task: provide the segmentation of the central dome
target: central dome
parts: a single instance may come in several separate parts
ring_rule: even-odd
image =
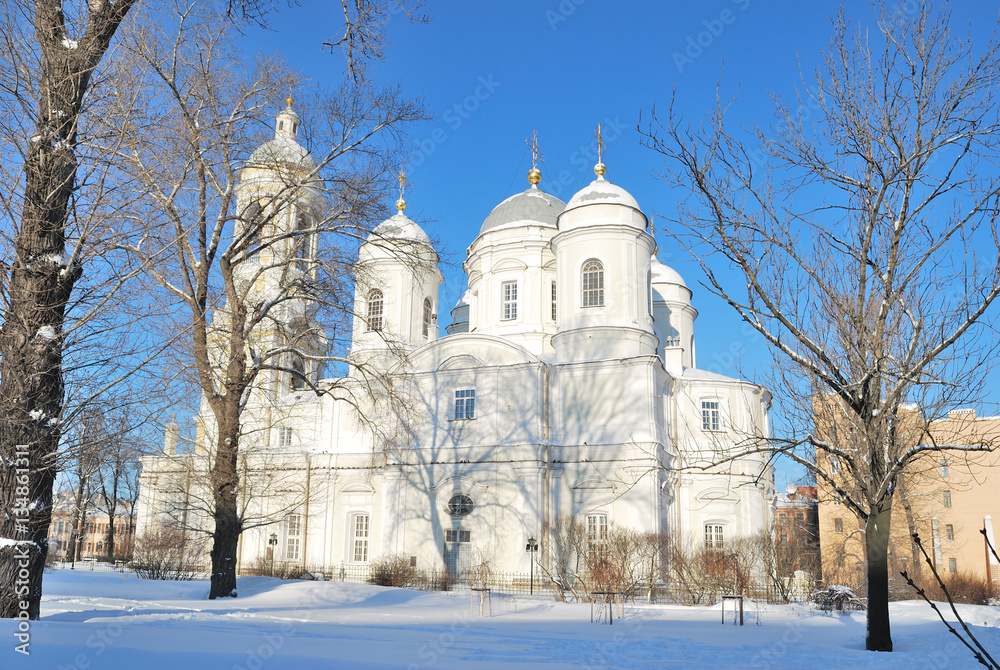
[[[495,207],[485,220],[479,234],[492,230],[520,225],[539,225],[553,228],[557,228],[557,218],[566,206],[564,202],[538,188],[533,187],[508,198]]]

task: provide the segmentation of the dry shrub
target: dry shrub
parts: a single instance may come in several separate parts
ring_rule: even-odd
[[[418,586],[417,571],[412,565],[409,557],[398,555],[381,556],[370,563],[371,575],[368,580],[372,584],[391,587],[405,587]]]
[[[945,585],[954,602],[959,603],[981,605],[990,605],[992,600],[1000,596],[1000,588],[995,584],[990,584],[984,577],[964,572],[960,572],[943,578]],[[922,586],[927,594],[932,600],[941,601],[947,601],[946,597],[937,581],[932,578],[926,580]]]
[[[273,561],[263,556],[258,556],[253,562],[241,569],[241,575],[248,576],[269,576],[284,580],[300,579],[303,575],[303,569],[300,564],[281,561]]]
[[[191,580],[204,570],[201,561],[204,555],[204,539],[188,537],[180,530],[165,528],[159,528],[153,531],[148,531],[136,540],[133,554],[132,567],[138,576],[145,579],[172,580]]]

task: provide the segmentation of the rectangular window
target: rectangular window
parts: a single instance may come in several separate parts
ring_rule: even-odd
[[[279,429],[279,446],[283,447],[287,447],[291,446],[292,442],[293,429],[291,427],[281,426]]]
[[[294,515],[286,518],[285,524],[286,536],[285,560],[298,560],[300,548],[300,535],[301,531],[300,524],[300,516]]]
[[[943,491],[943,503],[945,508],[952,508],[952,499],[950,491]]]
[[[946,540],[955,540],[954,530],[954,526],[952,524],[948,524],[945,526],[946,536]]]
[[[606,514],[592,514],[587,516],[587,534],[588,548],[592,558],[605,558],[607,551],[608,529],[608,519]]]
[[[501,284],[502,304],[502,320],[515,320],[517,317],[517,282],[504,282]]]
[[[949,570],[951,574],[957,574],[957,559],[953,558],[949,558]]]
[[[702,428],[706,431],[716,431],[720,430],[720,405],[718,401],[701,401],[702,419]]]
[[[551,284],[551,320],[556,322],[557,306],[557,300],[556,283],[554,280]]]
[[[705,547],[710,549],[715,548],[722,548],[724,544],[724,528],[722,525],[712,524],[707,524],[705,527]]]
[[[834,474],[840,474],[840,470],[841,471],[839,458],[836,456],[830,456],[829,460],[831,473]]]
[[[368,561],[369,536],[369,516],[366,514],[359,514],[354,516],[353,530],[354,534],[353,539],[353,561],[357,563],[364,563]]]
[[[467,389],[465,390],[457,390],[455,393],[455,412],[454,417],[456,420],[467,419],[473,419],[475,416],[475,389]]]
[[[836,533],[843,533],[843,518],[836,518],[834,522],[835,530]]]
[[[471,540],[471,531],[456,529],[451,530],[446,530],[446,542],[451,543],[469,543]]]
[[[940,462],[941,476],[945,478],[949,477],[949,470],[947,462],[945,459],[941,459]]]

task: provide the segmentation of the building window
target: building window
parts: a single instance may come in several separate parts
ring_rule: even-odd
[[[608,530],[608,518],[606,514],[591,514],[587,516],[587,536],[588,550],[592,558],[605,558],[607,550]]]
[[[423,318],[422,325],[423,323],[422,332],[424,337],[429,337],[430,328],[432,321],[432,304],[430,298],[425,298],[423,302]]]
[[[717,524],[705,524],[705,547],[709,549],[718,548],[722,548],[724,544],[724,526]]]
[[[292,444],[293,428],[285,426],[279,426],[279,447],[290,447]]]
[[[950,491],[943,491],[943,503],[945,508],[952,508],[952,499]]]
[[[940,462],[941,476],[945,478],[949,477],[949,470],[947,462],[945,459],[941,459]]]
[[[515,320],[517,317],[517,282],[512,281],[501,283],[502,307],[502,320]]]
[[[557,308],[557,297],[556,282],[552,281],[550,285],[550,290],[551,320],[556,322]]]
[[[308,266],[308,260],[310,256],[310,245],[311,236],[304,232],[310,229],[312,225],[309,215],[303,212],[299,212],[296,219],[296,236],[292,243],[295,244],[296,268],[300,270],[306,270]]]
[[[701,401],[702,419],[702,428],[706,431],[716,431],[720,430],[720,405],[718,401]]]
[[[953,558],[949,558],[949,570],[951,574],[957,574],[957,559]]]
[[[254,202],[247,206],[245,214],[245,223],[247,243],[245,258],[247,263],[258,263],[260,259],[258,246],[260,242],[263,224],[262,207],[258,202]]]
[[[455,391],[455,412],[454,417],[456,420],[465,419],[471,419],[475,418],[475,389],[466,389]]]
[[[449,514],[453,516],[465,516],[472,512],[474,506],[474,502],[471,497],[465,494],[456,494],[450,498],[447,506]]]
[[[599,260],[592,259],[585,262],[582,269],[582,307],[604,307],[604,270],[603,265]]]
[[[301,357],[293,355],[291,360],[290,389],[294,391],[300,390],[306,387],[305,364]]]
[[[842,534],[843,532],[843,518],[836,518],[834,521],[835,532]]]
[[[838,456],[829,456],[830,469],[832,474],[840,474],[840,464]]]
[[[446,535],[446,542],[451,543],[469,543],[471,540],[471,532],[467,530],[453,529],[449,529],[445,531]]]
[[[377,289],[373,289],[368,293],[367,300],[367,327],[368,331],[380,331],[383,326],[383,293]]]
[[[369,515],[365,514],[358,514],[353,516],[353,521],[352,525],[353,529],[353,562],[358,563],[365,563],[368,561],[369,539]]]
[[[946,540],[955,540],[954,530],[954,526],[952,524],[948,524],[945,526],[946,536]]]
[[[285,560],[298,560],[300,551],[300,539],[301,530],[300,517],[297,515],[287,516],[285,523],[286,538],[285,553]]]

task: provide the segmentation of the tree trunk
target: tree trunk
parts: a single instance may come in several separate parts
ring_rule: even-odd
[[[115,520],[116,506],[115,502],[110,502],[107,507],[109,521],[107,529],[105,541],[106,557],[108,562],[114,563],[115,535]]]
[[[892,651],[889,614],[888,547],[890,538],[891,498],[887,498],[874,507],[866,522],[866,538],[868,607],[867,620],[866,649],[870,651]]]
[[[211,553],[212,569],[209,598],[236,597],[236,560],[238,543],[242,530],[242,521],[239,515],[237,494],[238,476],[237,470],[239,435],[238,403],[230,396],[222,401],[235,406],[226,408],[219,424],[219,437],[214,468],[211,476],[213,488],[215,528]]]

